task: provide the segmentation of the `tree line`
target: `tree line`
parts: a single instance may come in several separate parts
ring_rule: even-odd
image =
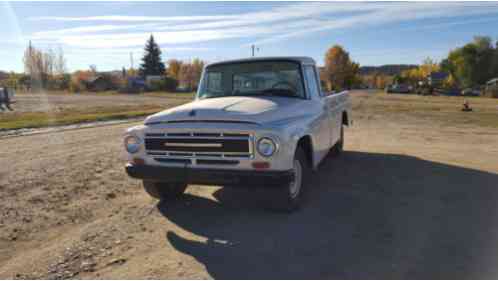
[[[42,49],[35,47],[30,41],[23,55],[24,73],[0,73],[0,85],[28,91],[47,90],[55,90],[75,92],[89,91],[90,87],[88,83],[97,77],[103,79],[107,85],[106,90],[129,91],[132,86],[129,81],[145,80],[150,76],[157,78],[148,85],[146,90],[155,90],[176,91],[179,85],[185,91],[196,91],[205,62],[197,58],[190,61],[183,61],[175,59],[171,59],[165,64],[162,59],[162,53],[152,34],[145,44],[144,52],[139,69],[122,69],[121,71],[99,72],[95,65],[90,65],[88,69],[75,71],[70,74],[67,69],[67,62],[62,48],[52,49]]]
[[[110,86],[108,90],[120,90],[127,91],[129,86],[128,78],[135,77],[143,79],[152,76],[161,78],[152,82],[149,88],[153,90],[159,90],[174,91],[179,87],[186,91],[193,91],[197,89],[203,68],[206,63],[202,59],[195,58],[190,61],[183,61],[176,59],[171,59],[164,63],[162,59],[162,51],[151,34],[145,45],[144,52],[139,69],[122,69],[119,75],[102,72],[98,72],[95,65],[90,65],[88,70],[78,70],[72,73],[67,72],[66,61],[62,49],[52,50],[42,50],[35,47],[30,43],[25,52],[23,60],[25,70],[24,74],[9,73],[9,78],[3,81],[12,87],[30,90],[42,89],[53,90],[67,90],[71,92],[80,92],[88,90],[88,81],[98,76],[106,80]],[[329,91],[338,91],[355,87],[363,83],[359,71],[359,64],[352,61],[347,51],[341,45],[334,45],[325,53],[325,66],[319,70],[323,89]]]
[[[403,71],[399,74],[394,76],[394,81],[398,83],[406,83],[415,85],[426,80],[427,76],[435,72],[442,72],[446,77],[440,86],[443,89],[455,89],[474,88],[483,89],[488,81],[494,78],[498,78],[498,40],[493,44],[491,38],[486,36],[475,36],[472,42],[468,43],[463,46],[450,51],[447,57],[439,63],[427,57],[418,67]]]
[[[1,85],[13,88],[23,88],[28,90],[45,88],[54,89],[68,89],[71,77],[67,72],[66,61],[62,48],[42,50],[34,47],[30,41],[23,55],[24,73],[16,73],[12,72],[7,74],[1,81]]]
[[[348,52],[341,45],[335,45],[328,49],[324,56],[324,66],[320,68],[320,76],[324,90],[337,91],[367,85],[379,88],[383,88],[392,83],[405,83],[416,85],[426,80],[427,76],[434,72],[443,72],[448,74],[443,84],[444,88],[460,88],[481,86],[491,79],[498,77],[498,41],[493,42],[490,37],[482,36],[476,36],[473,41],[461,47],[450,51],[447,57],[439,63],[428,58],[419,65],[399,66],[389,67],[391,71],[400,70],[396,75],[389,75],[377,70],[360,67],[359,63],[352,61]],[[80,70],[68,74],[64,53],[62,48],[42,50],[33,46],[30,42],[25,51],[23,60],[25,72],[21,74],[11,73],[0,83],[13,87],[20,87],[30,89],[68,90],[75,92],[88,90],[87,82],[93,77],[100,76],[107,80],[113,89],[126,89],[130,77],[144,79],[149,76],[155,76],[161,78],[152,82],[151,89],[173,91],[179,87],[188,91],[196,90],[205,62],[197,58],[190,61],[184,61],[173,59],[164,62],[160,48],[152,34],[145,44],[144,53],[139,69],[123,69],[119,75],[102,72],[98,72],[95,66],[90,66],[89,70]]]
[[[448,83],[456,86],[465,87],[473,87],[482,85],[491,79],[498,77],[498,39],[494,44],[490,37],[486,36],[476,36],[473,41],[461,47],[450,51],[448,57],[441,61],[440,66],[441,70],[450,74]]]

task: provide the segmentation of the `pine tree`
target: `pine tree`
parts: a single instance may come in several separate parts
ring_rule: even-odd
[[[155,41],[153,35],[151,35],[145,46],[144,51],[145,51],[144,55],[142,59],[142,64],[140,65],[139,74],[142,78],[148,75],[163,75],[165,72],[165,66],[161,58],[161,51],[159,47]]]

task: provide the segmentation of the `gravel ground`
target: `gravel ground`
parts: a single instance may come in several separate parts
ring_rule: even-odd
[[[498,278],[498,129],[465,124],[453,125],[427,117],[420,118],[405,112],[386,112],[370,110],[366,94],[353,95],[355,107],[355,125],[346,131],[345,152],[338,158],[327,158],[316,173],[304,209],[290,215],[265,211],[259,200],[265,193],[216,187],[190,186],[184,198],[173,202],[159,202],[147,196],[138,181],[128,178],[124,171],[125,158],[120,137],[130,124],[123,124],[0,139],[0,278],[101,279],[195,278],[243,279],[306,279],[339,278],[343,279]]]

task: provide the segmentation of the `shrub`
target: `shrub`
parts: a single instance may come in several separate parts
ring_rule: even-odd
[[[93,74],[89,71],[75,71],[71,76],[70,84],[68,89],[72,92],[80,92],[85,91],[87,90],[86,83]]]
[[[175,91],[178,85],[178,83],[176,79],[168,77],[163,78],[163,79],[155,81],[151,81],[150,85],[147,90],[154,91]]]
[[[47,88],[50,90],[67,90],[70,88],[71,76],[68,74],[64,74],[62,75],[58,75],[50,77],[47,82]]]
[[[177,89],[178,85],[178,81],[175,79],[170,77],[166,77],[164,80],[164,90],[169,91],[175,91]]]
[[[113,75],[105,73],[99,75],[107,82],[108,88],[107,90],[117,90],[125,86],[126,82],[121,75]]]
[[[76,93],[86,91],[86,87],[84,83],[81,83],[81,81],[77,81],[73,79],[70,81],[69,90],[71,92]]]

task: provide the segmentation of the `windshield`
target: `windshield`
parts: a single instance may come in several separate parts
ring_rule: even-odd
[[[207,98],[231,96],[279,96],[295,98],[305,98],[305,96],[299,64],[294,62],[278,61],[265,61],[263,62],[250,62],[215,65],[206,68],[198,93],[198,98]]]

